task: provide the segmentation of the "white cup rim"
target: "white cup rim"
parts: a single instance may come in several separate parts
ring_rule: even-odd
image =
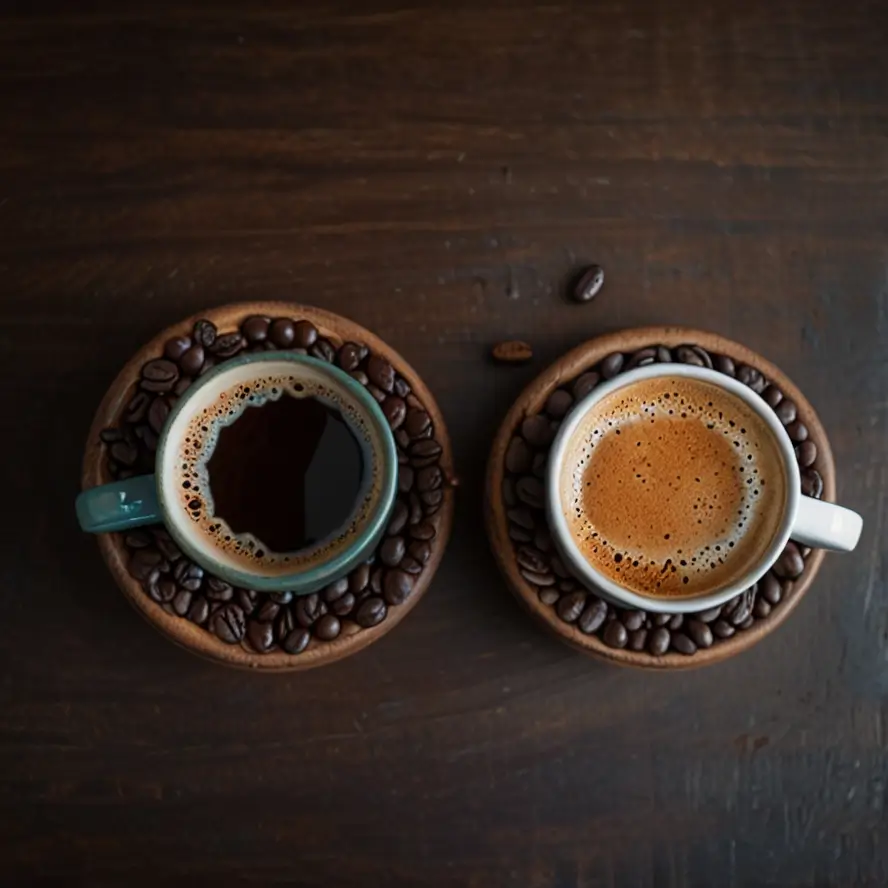
[[[776,562],[790,538],[800,501],[800,475],[792,443],[776,414],[756,392],[736,379],[711,369],[685,364],[655,364],[625,372],[598,386],[574,406],[560,428],[551,447],[546,474],[546,512],[555,545],[571,571],[584,584],[620,606],[666,613],[686,613],[700,611],[721,605],[757,582]],[[642,595],[627,589],[605,576],[591,565],[578,548],[569,529],[561,499],[560,476],[565,450],[579,424],[599,401],[616,391],[644,380],[676,377],[688,378],[712,384],[737,397],[754,410],[772,434],[779,450],[786,475],[786,489],[783,511],[776,533],[756,564],[737,579],[710,593],[686,598],[663,598]]]

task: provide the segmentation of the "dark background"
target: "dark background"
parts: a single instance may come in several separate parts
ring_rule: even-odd
[[[58,2],[0,8],[0,383],[5,511],[0,624],[0,811],[3,884],[407,886],[884,886],[888,880],[888,609],[884,554],[888,385],[888,7],[880,0],[765,2],[376,2]],[[93,410],[124,360],[164,326],[207,305],[266,298],[304,301],[346,314],[385,337],[419,370],[439,399],[451,429],[463,482],[452,544],[427,597],[402,627],[363,654],[315,673],[265,678],[223,670],[182,652],[151,631],[126,604],[73,515],[81,451]],[[741,340],[776,362],[809,394],[833,439],[841,500],[866,517],[858,554],[832,557],[788,625],[740,658],[705,671],[661,676],[603,667],[543,636],[510,598],[486,548],[480,506],[485,453],[506,407],[532,377],[567,348],[604,331],[653,322],[698,325]],[[606,267],[606,288],[589,307],[563,301],[565,279],[590,260]],[[512,335],[532,340],[537,360],[521,370],[489,365],[488,346]]]

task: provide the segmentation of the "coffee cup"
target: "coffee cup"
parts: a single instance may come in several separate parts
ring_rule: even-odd
[[[806,546],[842,551],[854,550],[862,529],[862,517],[846,508],[801,495],[799,470],[793,444],[773,410],[756,392],[734,379],[697,365],[652,365],[627,372],[599,386],[577,404],[562,425],[551,448],[546,478],[546,508],[554,544],[565,565],[582,583],[618,606],[672,613],[695,612],[718,606],[754,584],[776,563],[790,539]]]
[[[158,443],[153,474],[139,475],[81,492],[75,507],[81,527],[91,533],[128,530],[139,526],[162,523],[185,554],[204,569],[234,585],[265,592],[292,591],[299,595],[314,592],[342,577],[371,555],[382,536],[396,496],[398,463],[394,436],[376,400],[347,373],[321,360],[289,352],[273,351],[234,358],[201,377],[181,396],[168,417]]]

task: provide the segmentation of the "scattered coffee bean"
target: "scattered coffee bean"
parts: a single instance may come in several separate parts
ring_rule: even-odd
[[[526,363],[532,359],[533,355],[532,348],[528,343],[517,340],[498,342],[492,349],[491,354],[492,358],[499,363],[516,364]]]
[[[443,475],[439,466],[435,465],[422,467],[416,474],[416,486],[420,493],[425,493],[428,491],[437,490],[443,485]]]
[[[413,488],[415,477],[415,473],[413,468],[409,466],[400,466],[398,473],[398,489],[400,493],[405,494],[410,492]]]
[[[672,614],[669,619],[667,625],[669,629],[674,631],[682,628],[684,624],[684,614]]]
[[[128,548],[135,549],[145,548],[153,543],[153,536],[146,531],[138,530],[127,532],[124,539],[125,544]]]
[[[128,441],[118,441],[111,445],[110,451],[110,455],[113,460],[123,466],[129,467],[134,465],[138,458],[138,451],[135,445]]]
[[[234,590],[232,586],[226,582],[216,577],[210,577],[207,582],[206,595],[209,600],[217,602],[223,602],[230,601],[234,595]]]
[[[664,363],[669,363],[673,362],[673,356],[669,348],[662,346],[658,346],[656,350],[657,358],[657,362]]]
[[[583,272],[574,285],[572,289],[572,297],[575,302],[582,303],[587,303],[593,300],[603,287],[604,281],[604,271],[602,267],[598,265],[591,265]]]
[[[762,393],[767,384],[762,374],[754,368],[748,365],[741,365],[737,370],[737,379],[742,383],[758,393]]]
[[[156,569],[160,572],[165,572],[169,566],[160,552],[154,548],[143,548],[135,551],[129,560],[128,567],[129,572],[136,580],[143,581]]]
[[[408,555],[406,555],[399,565],[400,569],[413,576],[416,576],[421,573],[423,565],[415,559]]]
[[[266,334],[267,338],[275,347],[283,349],[289,348],[295,344],[296,332],[296,326],[293,321],[287,318],[278,318],[270,323]],[[309,346],[301,342],[297,344],[304,349]],[[310,342],[313,343],[317,333]]]
[[[519,573],[532,585],[540,587],[546,587],[555,585],[556,580],[553,574],[549,573],[538,573],[519,566]]]
[[[573,623],[577,621],[583,612],[586,605],[586,593],[582,592],[573,592],[561,598],[558,603],[556,609],[559,617],[564,621],[569,623]]]

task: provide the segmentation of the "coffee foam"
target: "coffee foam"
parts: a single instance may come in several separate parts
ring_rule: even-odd
[[[371,515],[372,505],[380,493],[382,481],[377,459],[365,460],[365,474],[354,510],[345,527],[326,539],[299,551],[280,553],[272,551],[250,533],[235,533],[222,517],[215,515],[208,466],[222,429],[234,423],[249,409],[255,409],[283,397],[316,398],[340,413],[366,454],[374,452],[373,439],[367,420],[352,403],[324,381],[303,372],[258,375],[233,385],[217,394],[210,403],[191,416],[179,440],[174,483],[177,508],[192,532],[196,532],[216,558],[222,557],[236,568],[269,576],[288,574],[325,562],[342,552],[362,529]],[[275,442],[269,446],[286,446],[284,442]]]
[[[778,531],[787,487],[781,454],[767,425],[744,401],[711,384],[684,377],[659,377],[620,388],[593,407],[574,432],[567,446],[560,481],[567,522],[575,543],[592,566],[616,583],[640,594],[657,597],[693,597],[721,589],[753,567]]]

